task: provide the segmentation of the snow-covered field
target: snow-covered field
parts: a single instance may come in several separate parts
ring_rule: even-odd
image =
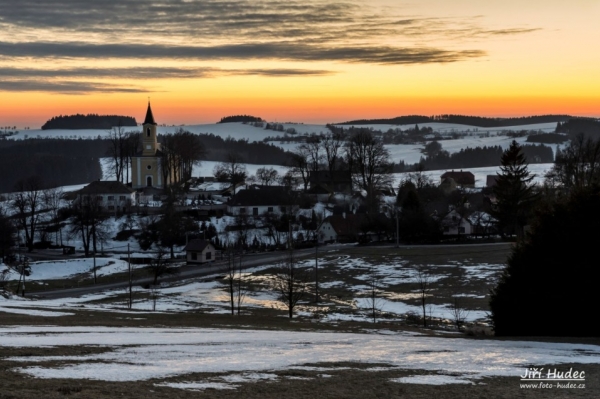
[[[402,258],[396,256],[373,259],[366,257],[341,255],[335,250],[324,255],[320,262],[321,273],[327,271],[333,278],[321,278],[322,302],[318,308],[306,302],[300,302],[297,311],[299,316],[314,319],[317,314],[321,322],[336,323],[343,320],[360,321],[369,321],[372,304],[369,298],[369,282],[375,272],[377,279],[377,308],[390,319],[401,319],[408,313],[420,314],[421,308],[413,302],[418,295],[406,286],[417,281],[417,271]],[[157,311],[166,312],[193,311],[207,313],[227,313],[230,305],[225,281],[218,278],[220,269],[214,267],[215,275],[206,277],[202,281],[190,280],[163,286],[153,292],[157,302],[147,296],[148,290],[135,286],[134,311],[150,311],[155,307]],[[59,316],[54,312],[61,312],[69,308],[119,312],[125,308],[124,300],[116,298],[123,294],[123,290],[112,290],[101,293],[57,300],[32,300],[13,296],[7,299],[0,296],[0,312],[15,313],[25,313],[27,309],[35,309],[40,316]],[[460,270],[464,277],[454,296],[477,297],[485,298],[488,290],[504,268],[503,264],[479,264],[454,262],[447,264],[426,265],[431,270],[427,279],[432,283],[443,284],[453,270]],[[244,286],[248,287],[243,303],[244,312],[251,313],[257,309],[285,309],[278,299],[278,294],[271,286],[271,275],[263,272],[274,264],[265,265],[244,271]],[[80,259],[71,261],[37,262],[32,264],[32,274],[26,279],[31,282],[76,277],[92,279],[92,259]],[[116,259],[98,258],[98,275],[107,275],[127,271],[127,263]],[[427,311],[430,316],[440,320],[452,320],[451,297],[447,304],[428,304]],[[486,321],[486,310],[476,309],[465,310],[465,321]],[[351,297],[341,300],[334,295],[329,294],[329,289],[342,288],[350,293]],[[468,288],[473,281],[486,283],[484,292],[478,292],[476,296]],[[142,266],[133,266],[135,278],[148,275]],[[299,267],[313,268],[315,262],[311,259],[300,262]],[[12,280],[18,280],[18,274],[10,275]],[[350,286],[348,281],[359,281]],[[344,277],[351,275],[351,279]]]
[[[439,381],[439,375],[445,376],[448,383],[475,383],[483,377],[501,376],[518,377],[530,365],[573,363],[592,364],[600,363],[600,347],[592,345],[508,341],[452,339],[402,335],[334,333],[184,328],[120,328],[98,327],[16,327],[0,327],[0,347],[52,347],[77,345],[110,347],[111,351],[100,354],[65,356],[38,356],[14,357],[8,359],[32,364],[17,370],[36,378],[87,379],[110,381],[133,381],[165,378],[193,373],[220,373],[225,375],[166,386],[187,389],[207,388],[207,384],[219,384],[221,388],[236,388],[236,383],[254,380],[278,378],[272,374],[252,374],[294,368],[307,369],[301,365],[320,363],[319,371],[335,371],[336,367],[327,365],[334,362],[350,362],[387,364],[391,368],[432,371],[432,382]],[[61,361],[59,366],[39,363],[47,361]],[[423,378],[413,382],[423,383]]]

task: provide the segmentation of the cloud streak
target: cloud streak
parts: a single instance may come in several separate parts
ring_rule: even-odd
[[[176,68],[172,67],[162,68],[90,68],[42,69],[0,67],[0,90],[5,91],[17,92],[21,91],[56,92],[74,94],[105,92],[103,93],[127,93],[148,92],[153,90],[125,84],[121,85],[112,83],[108,84],[101,80],[108,79],[114,80],[116,78],[127,80],[170,79],[186,79],[213,78],[223,76],[260,76],[276,78],[281,77],[312,76],[326,76],[335,73],[327,70],[277,68],[273,69],[232,69],[210,68]],[[101,81],[89,81],[89,79],[100,79]]]
[[[112,78],[119,77],[123,79],[173,79],[208,78],[229,75],[256,75],[280,77],[299,76],[321,76],[333,74],[334,72],[325,70],[305,69],[288,69],[284,68],[270,69],[237,69],[203,68],[150,67],[114,68],[75,68],[53,69],[15,68],[0,67],[0,77],[6,79],[39,78]]]
[[[97,92],[110,93],[142,93],[147,92],[147,89],[132,87],[124,87],[116,85],[92,82],[60,81],[46,81],[24,80],[10,80],[8,81],[0,81],[0,91],[17,92],[45,92],[67,94],[84,94]]]
[[[101,58],[168,59],[204,61],[211,60],[245,60],[262,59],[296,61],[317,61],[356,62],[380,64],[415,64],[455,62],[485,55],[482,50],[472,50],[452,51],[435,48],[405,48],[386,46],[331,46],[310,45],[295,42],[233,44],[206,47],[126,44],[55,43],[14,43],[0,42],[0,53],[7,57],[31,57],[84,59],[94,57]]]

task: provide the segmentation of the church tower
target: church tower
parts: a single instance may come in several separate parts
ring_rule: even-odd
[[[155,122],[150,103],[148,103],[148,106],[145,119],[143,123],[143,132],[142,136],[143,152],[143,156],[155,156],[157,152],[160,148],[157,139],[157,123]]]
[[[132,189],[140,189],[150,187],[160,189],[165,188],[165,178],[161,166],[161,158],[162,156],[161,147],[157,139],[157,124],[154,118],[150,103],[149,102],[142,130],[142,151],[132,158]]]

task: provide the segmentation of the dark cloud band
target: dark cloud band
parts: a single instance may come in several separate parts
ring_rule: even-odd
[[[7,57],[29,57],[85,59],[90,58],[162,59],[182,59],[199,61],[216,60],[241,60],[264,59],[298,61],[317,61],[356,62],[380,64],[417,64],[455,62],[484,55],[484,51],[476,50],[452,51],[433,48],[400,48],[384,46],[349,46],[331,47],[308,45],[295,42],[236,44],[206,47],[128,44],[53,43],[34,42],[30,43],[14,43],[0,42],[0,53]]]

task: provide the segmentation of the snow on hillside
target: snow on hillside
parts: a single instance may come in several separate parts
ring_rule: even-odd
[[[600,364],[600,347],[595,345],[552,343],[548,342],[453,339],[420,336],[293,331],[273,331],[195,328],[153,328],[17,326],[13,327],[0,327],[0,347],[48,347],[81,345],[100,346],[113,349],[107,352],[66,356],[32,356],[8,358],[7,361],[27,362],[32,365],[15,370],[36,378],[55,379],[89,379],[105,381],[134,381],[181,376],[192,373],[221,373],[221,376],[196,376],[195,380],[175,385],[156,383],[163,386],[193,389],[208,383],[219,383],[231,389],[238,387],[233,383],[240,372],[262,372],[299,368],[312,369],[302,365],[321,363],[318,371],[335,371],[337,367],[331,363],[357,362],[387,365],[388,369],[413,369],[429,372],[434,376],[444,375],[450,382],[475,383],[483,377],[503,376],[517,378],[531,365],[557,365],[571,363]]]
[[[158,134],[170,134],[181,128],[196,134],[212,134],[225,138],[230,137],[237,140],[242,139],[253,141],[261,141],[267,137],[283,136],[286,129],[294,128],[298,134],[303,135],[314,133],[325,133],[330,132],[325,125],[307,124],[283,124],[284,132],[270,130],[241,123],[225,123],[223,124],[207,124],[172,126],[158,126]],[[537,130],[547,132],[554,132],[557,123],[546,123],[496,128],[485,128],[466,125],[443,123],[426,123],[418,126],[425,127],[430,127],[436,132],[446,135],[454,133],[470,134],[474,137],[489,132],[491,137],[506,130]],[[79,130],[59,129],[48,130],[35,129],[22,131],[18,134],[7,138],[14,140],[29,138],[94,138],[106,136],[109,131],[100,129],[83,129]],[[390,129],[400,129],[405,130],[414,128],[414,125],[357,125],[385,132]],[[125,131],[139,131],[141,127],[126,127]],[[278,146],[281,142],[273,142]],[[347,125],[339,125],[347,128]]]
[[[158,126],[157,130],[159,134],[168,134],[176,132],[179,128],[198,134],[213,134],[225,138],[230,137],[237,140],[242,139],[247,139],[250,141],[262,141],[265,137],[282,135],[285,133],[253,126],[249,124],[237,123],[228,123],[218,124],[214,124],[183,125],[179,126]],[[97,129],[53,129],[49,130],[31,129],[32,130],[21,131],[18,135],[9,136],[8,139],[16,140],[28,138],[93,138],[107,136],[109,130]],[[321,133],[325,133],[329,131],[325,125],[303,124],[282,124],[285,130],[289,128],[293,128],[300,134]],[[123,131],[142,131],[140,126],[125,127]]]
[[[500,146],[505,150],[513,139],[504,135],[496,135],[507,130],[536,130],[548,132],[553,132],[557,123],[546,123],[496,128],[485,128],[463,125],[444,123],[426,123],[419,126],[432,128],[443,135],[449,135],[453,133],[467,134],[468,136],[458,139],[440,141],[443,149],[451,153],[455,153],[466,147]],[[158,126],[159,135],[173,133],[180,128],[199,134],[201,133],[212,134],[225,138],[230,137],[237,140],[260,141],[267,137],[284,136],[284,132],[269,130],[242,123],[226,123],[222,124],[207,124],[176,126]],[[39,137],[94,138],[107,135],[107,130],[26,130],[8,139],[18,139]],[[417,163],[422,155],[420,151],[424,145],[416,144],[406,145],[385,145],[391,155],[392,161],[397,162],[403,161],[409,164]],[[283,124],[285,130],[292,127],[300,134],[323,133],[329,132],[325,125],[305,124]],[[399,128],[404,130],[415,127],[413,125],[361,125],[359,126],[384,131]],[[276,141],[270,143],[288,151],[294,151],[300,144],[281,141]],[[110,179],[107,166],[103,165],[103,179]],[[212,169],[204,167],[201,176],[212,175]],[[515,139],[521,144],[526,143],[526,137]],[[139,127],[129,127],[127,131],[139,130]],[[550,145],[556,154],[557,145]],[[490,137],[484,137],[483,133],[490,133]],[[267,159],[264,164],[269,164]]]

